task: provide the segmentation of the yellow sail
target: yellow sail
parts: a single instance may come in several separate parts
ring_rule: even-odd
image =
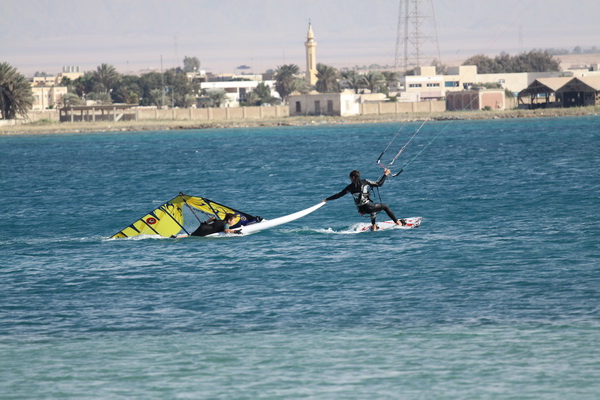
[[[179,195],[173,199],[163,204],[146,215],[112,236],[111,238],[120,238],[131,237],[141,235],[159,235],[165,237],[178,234],[183,228],[183,207],[182,209],[183,200]]]
[[[194,197],[181,193],[169,201],[163,204],[114,235],[110,238],[123,238],[141,235],[156,235],[167,237],[178,234],[181,230],[185,230],[183,208],[185,206],[192,207],[208,215],[223,220],[226,214],[231,213],[236,215],[236,223],[241,219],[248,221],[252,221],[257,218],[202,197]]]

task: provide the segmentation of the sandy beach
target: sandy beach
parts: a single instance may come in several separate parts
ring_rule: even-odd
[[[443,112],[435,113],[390,114],[344,117],[336,116],[315,116],[293,117],[269,118],[257,120],[228,120],[203,122],[184,120],[151,120],[108,122],[85,122],[63,123],[46,121],[12,126],[0,126],[0,136],[10,135],[57,134],[70,133],[102,132],[135,131],[157,131],[191,129],[209,129],[286,126],[383,123],[387,122],[423,120],[469,120],[492,119],[537,118],[596,115],[600,114],[600,106],[586,107],[526,110]]]

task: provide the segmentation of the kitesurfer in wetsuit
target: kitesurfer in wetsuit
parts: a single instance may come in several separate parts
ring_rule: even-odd
[[[376,219],[377,213],[384,210],[396,225],[405,225],[405,221],[397,219],[392,210],[386,204],[380,203],[373,203],[370,198],[369,193],[369,189],[373,187],[378,187],[382,186],[391,171],[386,168],[384,174],[379,181],[376,182],[360,178],[360,172],[354,169],[349,175],[351,183],[338,193],[326,198],[323,202],[337,199],[348,193],[352,194],[359,213],[363,214],[367,214],[371,216],[372,231],[377,230]]]
[[[206,236],[212,234],[221,232],[232,233],[242,233],[239,230],[229,229],[231,224],[233,224],[235,218],[235,214],[226,214],[225,221],[219,220],[214,217],[209,218],[206,222],[202,222],[198,228],[189,235],[192,236]]]

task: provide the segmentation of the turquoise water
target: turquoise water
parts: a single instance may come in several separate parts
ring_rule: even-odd
[[[247,237],[219,238],[112,240],[106,238],[179,192],[204,196],[269,219],[308,207],[345,187],[349,170],[360,169],[364,177],[377,179],[382,171],[374,162],[401,125],[391,124],[0,137],[0,399],[76,398],[347,399],[451,399],[597,399],[600,392],[600,120],[599,116],[556,119],[428,122],[395,164],[400,168],[442,130],[441,134],[399,176],[383,185],[381,197],[400,217],[423,216],[423,225],[417,229],[348,234],[354,224],[368,222],[357,214],[349,195],[300,220]],[[405,128],[383,161],[389,160],[418,124]]]

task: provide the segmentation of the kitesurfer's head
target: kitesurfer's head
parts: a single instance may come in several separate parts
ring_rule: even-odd
[[[359,181],[360,181],[360,173],[358,170],[354,170],[350,172],[349,176],[350,180],[354,182]]]

